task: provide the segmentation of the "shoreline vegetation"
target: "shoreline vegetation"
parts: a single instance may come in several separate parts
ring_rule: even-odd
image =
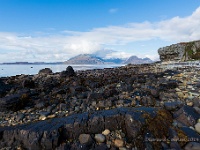
[[[65,71],[53,73],[51,69],[47,68],[41,70],[35,75],[20,75],[0,78],[0,146],[1,150],[8,149],[54,149],[58,150],[79,149],[125,149],[129,150],[156,149],[183,149],[188,150],[200,148],[200,74],[199,61],[191,63],[188,62],[184,63],[158,63],[135,65],[129,64],[121,67],[80,71],[74,71],[72,67],[68,66]]]

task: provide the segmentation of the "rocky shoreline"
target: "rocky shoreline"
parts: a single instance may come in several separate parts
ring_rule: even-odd
[[[38,75],[24,75],[0,78],[0,146],[1,150],[28,149],[33,150],[38,149],[54,149],[58,150],[79,149],[95,149],[99,150],[108,149],[130,150],[157,149],[175,149],[196,150],[200,148],[200,70],[196,67],[179,68],[167,70],[155,63],[153,64],[131,65],[116,68],[104,69],[99,69],[74,72],[73,68],[69,66],[65,71],[58,73],[54,73],[48,68],[39,71]]]

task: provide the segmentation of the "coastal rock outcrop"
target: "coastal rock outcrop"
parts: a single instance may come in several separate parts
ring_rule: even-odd
[[[142,143],[145,137],[143,137],[143,132],[147,132],[147,131],[155,137],[159,138],[163,137],[167,138],[167,133],[169,126],[172,121],[172,117],[171,117],[169,112],[161,109],[153,108],[141,107],[139,108],[119,108],[111,110],[101,111],[94,112],[93,114],[88,113],[76,114],[71,116],[60,118],[56,118],[52,119],[29,124],[10,127],[0,128],[0,133],[1,137],[0,142],[0,147],[7,146],[15,147],[20,145],[22,149],[23,148],[27,148],[31,150],[40,149],[54,149],[66,141],[70,142],[71,141],[77,139],[81,139],[84,133],[91,134],[95,134],[105,130],[106,129],[112,130],[121,129],[126,135],[129,142],[133,141],[137,142],[138,146],[142,149],[144,148]],[[162,125],[162,130],[155,128],[154,124],[158,124]],[[91,136],[89,137],[90,144],[92,142]],[[165,121],[167,118],[168,122]],[[97,137],[95,135],[95,140]],[[69,145],[68,146],[72,145],[72,143]]]
[[[200,60],[200,40],[197,41],[188,42],[184,42],[180,43],[169,45],[171,46],[163,47],[158,49],[158,52],[160,56],[160,60],[163,61],[183,61],[196,60]]]
[[[0,88],[1,93],[0,102],[0,150],[25,149],[45,149],[66,150],[71,149],[75,150],[84,149],[98,150],[105,149],[156,149],[189,149],[192,145],[198,148],[200,141],[199,129],[200,117],[200,105],[199,101],[200,95],[199,87],[200,73],[200,69],[196,67],[177,68],[173,70],[167,70],[159,68],[158,64],[153,64],[129,65],[116,68],[97,69],[82,71],[74,71],[72,67],[68,66],[65,71],[53,73],[48,69],[42,73],[34,75],[22,75],[0,78]]]

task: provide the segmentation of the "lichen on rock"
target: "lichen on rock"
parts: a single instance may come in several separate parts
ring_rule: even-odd
[[[158,52],[160,56],[160,60],[164,62],[167,61],[185,61],[200,60],[200,40],[197,41],[186,42],[182,42],[180,43],[169,45],[171,46],[163,47],[158,49]]]

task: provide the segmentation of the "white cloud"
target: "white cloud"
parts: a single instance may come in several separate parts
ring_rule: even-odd
[[[83,53],[92,53],[105,48],[119,45],[124,46],[129,43],[141,41],[145,41],[155,39],[166,41],[170,41],[174,43],[179,42],[185,41],[196,40],[200,39],[200,6],[189,16],[182,18],[178,16],[167,20],[163,20],[159,22],[150,22],[146,21],[141,23],[132,23],[126,24],[122,26],[111,26],[99,28],[95,28],[87,32],[65,31],[59,34],[55,35],[48,34],[39,36],[26,36],[16,33],[12,33],[0,32],[0,49],[3,53],[0,57],[0,61],[3,62],[8,61],[8,58],[14,61],[64,61],[73,56]],[[128,57],[131,54],[125,51],[121,52],[112,53],[106,57]],[[154,50],[156,54],[152,54],[152,49],[151,52],[147,51],[142,51],[142,56],[148,55],[151,58],[158,59],[157,50]],[[136,51],[140,51],[138,48]],[[135,49],[134,47],[131,49]]]
[[[114,52],[107,54],[105,58],[107,59],[112,58],[123,58],[124,59],[129,57],[133,55],[134,55],[134,54],[123,52]]]
[[[116,8],[113,8],[109,9],[109,12],[112,13],[112,14],[117,12],[119,10]]]

